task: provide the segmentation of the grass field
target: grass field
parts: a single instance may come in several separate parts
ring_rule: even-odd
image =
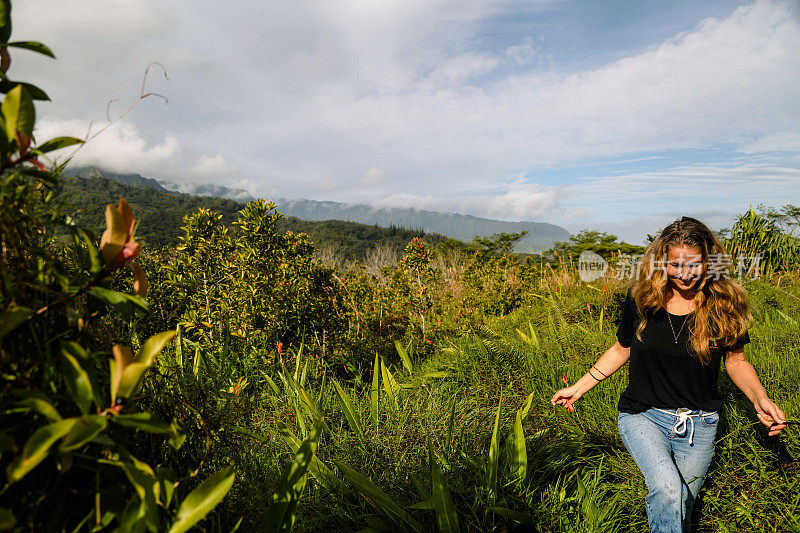
[[[422,359],[400,347],[397,359],[378,362],[371,382],[331,378],[319,361],[297,352],[284,352],[276,372],[253,369],[249,374],[250,394],[237,395],[235,401],[248,402],[249,420],[239,420],[235,448],[240,478],[222,508],[208,520],[211,527],[244,516],[241,527],[248,530],[261,520],[294,455],[290,448],[311,433],[316,420],[324,421],[309,479],[297,506],[296,531],[344,531],[449,530],[474,531],[647,531],[644,481],[622,444],[616,428],[617,400],[628,379],[625,366],[577,402],[575,413],[550,406],[549,399],[566,379],[573,383],[615,339],[615,320],[625,287],[607,280],[607,285],[566,284],[541,287],[533,305],[492,321],[477,334],[437,341],[433,355]],[[791,425],[780,438],[768,438],[748,401],[722,372],[719,385],[725,401],[715,455],[699,506],[699,531],[800,531],[800,476],[792,457],[800,455],[797,427]],[[795,277],[747,282],[756,320],[746,352],[767,390],[794,421],[798,413],[800,288]]]

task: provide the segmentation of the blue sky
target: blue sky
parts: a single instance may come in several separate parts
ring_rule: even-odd
[[[91,121],[95,131],[104,124],[106,103],[113,98],[112,116],[136,98],[146,65],[159,60],[169,74],[169,80],[153,68],[146,87],[169,97],[169,105],[152,97],[77,153],[74,161],[186,184],[209,182],[248,190],[268,198],[308,198],[457,212],[500,219],[549,221],[575,232],[587,228],[611,231],[634,243],[685,213],[697,216],[719,229],[751,205],[800,204],[800,4],[785,0],[729,1],[448,0],[362,1],[238,1],[235,8],[208,0],[17,0],[13,39],[46,41],[59,56],[56,62],[20,52],[15,57],[11,75],[39,83],[54,101],[39,107],[41,138],[63,134],[84,136]]]

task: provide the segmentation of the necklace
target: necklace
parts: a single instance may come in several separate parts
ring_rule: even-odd
[[[671,321],[671,316],[669,312],[667,312],[668,321],[674,338],[675,344],[678,344],[678,339],[681,333],[683,328],[688,320],[688,314],[684,316],[684,320],[682,324],[677,333],[677,335],[675,331]]]

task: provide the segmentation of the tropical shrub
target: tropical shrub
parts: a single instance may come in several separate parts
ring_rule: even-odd
[[[94,236],[63,213],[56,195],[61,167],[49,171],[47,153],[83,142],[66,136],[36,144],[33,135],[35,120],[34,100],[48,99],[45,93],[33,85],[8,81],[9,48],[23,48],[53,57],[49,48],[39,42],[11,42],[10,1],[0,1],[0,56],[2,60],[2,131],[0,135],[0,248],[0,362],[3,377],[0,392],[0,460],[4,474],[0,528],[39,531],[117,528],[124,531],[187,531],[223,498],[235,479],[231,466],[221,469],[190,493],[198,472],[173,470],[167,460],[154,468],[130,451],[140,432],[151,433],[178,450],[186,436],[179,423],[165,421],[137,407],[137,395],[158,354],[173,337],[175,331],[164,331],[140,343],[137,336],[123,337],[101,326],[110,314],[129,320],[150,308],[144,297],[148,284],[141,269],[133,262],[141,248],[134,235],[135,219],[125,200],[105,208],[107,227],[98,245]],[[134,272],[134,294],[113,290],[112,283],[126,266]]]

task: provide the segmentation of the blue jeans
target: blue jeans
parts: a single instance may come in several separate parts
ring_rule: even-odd
[[[670,414],[654,409],[637,414],[619,413],[618,426],[623,443],[644,476],[648,491],[646,507],[651,532],[678,533],[689,530],[692,507],[708,469],[714,453],[714,445],[719,419],[717,412],[693,411],[681,409]],[[678,415],[685,412],[682,425]]]

